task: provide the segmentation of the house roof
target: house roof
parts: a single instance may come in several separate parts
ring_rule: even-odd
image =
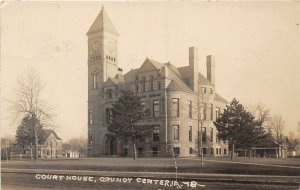
[[[100,12],[93,23],[89,30],[87,34],[93,33],[96,32],[107,32],[112,34],[119,35],[118,31],[116,29],[112,23],[109,17],[104,8],[103,6]]]
[[[43,144],[51,134],[53,134],[57,140],[62,140],[55,132],[54,130],[50,129],[41,129],[41,131],[39,135],[40,139],[40,143],[41,143]]]

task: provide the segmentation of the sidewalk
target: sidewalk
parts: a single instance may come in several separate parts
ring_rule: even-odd
[[[123,177],[140,178],[163,179],[183,181],[185,180],[203,182],[214,182],[231,183],[254,184],[262,184],[279,185],[300,186],[300,176],[287,176],[253,175],[225,174],[198,173],[186,173],[164,172],[140,172],[118,171],[100,171],[78,170],[68,170],[30,169],[22,169],[6,168],[2,168],[2,173],[34,174],[48,174],[57,175],[80,176],[108,177]]]

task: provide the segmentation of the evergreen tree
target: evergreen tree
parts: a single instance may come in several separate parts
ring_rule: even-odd
[[[145,115],[147,115],[148,111],[144,109],[143,105],[141,103],[141,99],[135,94],[129,91],[124,91],[121,97],[112,105],[110,123],[108,129],[111,132],[119,139],[127,139],[132,142],[132,146],[134,153],[134,160],[137,156],[136,149],[136,145],[137,139],[146,137],[151,135],[153,131],[153,126],[147,124],[142,121]]]
[[[241,104],[235,99],[233,99],[230,104],[224,111],[221,115],[214,123],[216,127],[219,132],[217,137],[223,140],[228,140],[230,146],[232,151],[231,158],[232,160],[235,148],[251,149],[253,147],[263,139],[266,137],[266,134],[261,121],[255,119],[253,115],[250,112],[246,111],[242,104]]]

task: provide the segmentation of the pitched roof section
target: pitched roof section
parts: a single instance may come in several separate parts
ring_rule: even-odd
[[[166,66],[167,66],[169,70],[168,75],[169,79],[171,79],[172,80],[168,86],[167,88],[173,90],[180,90],[189,91],[193,91],[182,79],[177,73],[177,72],[172,69],[172,65],[170,64],[166,64]]]
[[[229,102],[221,96],[219,94],[215,93],[215,97],[214,100],[225,103],[226,104]]]
[[[138,72],[140,73],[149,71],[153,70],[157,70],[162,68],[163,66],[163,64],[154,60],[147,58],[146,59],[140,68]]]
[[[108,15],[104,9],[104,7],[103,6],[100,12],[90,28],[87,34],[88,34],[96,32],[107,32],[112,34],[119,35],[118,31],[116,29],[112,23]]]
[[[55,132],[54,130],[50,129],[41,129],[39,136],[40,138],[40,143],[43,144],[44,144],[44,143],[51,134],[53,134],[56,138],[58,140],[62,140]]]
[[[200,72],[198,76],[199,78],[200,85],[209,85],[213,86],[213,84],[208,80],[207,80]]]

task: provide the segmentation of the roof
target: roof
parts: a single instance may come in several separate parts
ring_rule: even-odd
[[[41,129],[41,131],[39,135],[40,139],[40,143],[43,144],[44,144],[44,143],[51,134],[53,134],[57,140],[62,140],[55,132],[54,130],[50,129]]]
[[[200,85],[209,85],[213,86],[213,84],[205,77],[200,73],[199,72],[198,78],[199,76]]]
[[[172,65],[169,63],[165,65],[169,68],[168,76],[170,80],[171,79],[172,80],[170,84],[169,84],[167,88],[173,90],[180,90],[189,91],[193,91],[182,79],[177,73],[177,72],[172,69]]]
[[[117,35],[119,35],[118,31],[116,29],[112,23],[109,17],[104,8],[103,6],[100,12],[93,23],[89,30],[87,34],[93,33],[96,32],[106,32],[111,33]]]
[[[215,97],[214,100],[228,104],[227,103],[229,102],[217,93],[215,93]]]

